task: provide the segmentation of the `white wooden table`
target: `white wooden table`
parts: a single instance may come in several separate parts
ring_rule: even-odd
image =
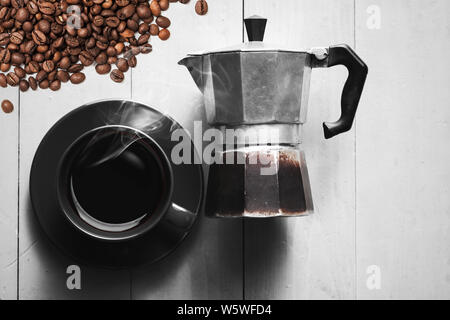
[[[327,299],[450,298],[450,124],[449,60],[445,54],[450,51],[450,2],[446,0],[282,0],[208,0],[210,11],[204,18],[195,14],[192,6],[173,5],[167,13],[173,22],[171,39],[166,42],[155,41],[153,54],[139,57],[137,68],[126,74],[126,81],[121,84],[112,83],[108,77],[97,75],[92,68],[87,69],[87,80],[79,86],[64,85],[59,92],[41,91],[21,93],[15,88],[0,89],[0,99],[11,99],[17,109],[11,114],[0,114],[0,299],[178,299],[298,299],[321,298]],[[107,98],[134,99],[168,113],[191,131],[193,120],[204,120],[201,97],[187,71],[176,64],[187,52],[230,46],[243,40],[243,16],[262,15],[269,19],[265,41],[299,47],[326,46],[343,42],[352,45],[369,66],[369,76],[354,130],[329,141],[323,139],[321,122],[338,118],[341,89],[347,75],[344,68],[314,71],[305,144],[316,211],[316,215],[301,219],[267,220],[213,220],[202,218],[190,237],[176,252],[160,263],[131,270],[108,271],[82,266],[82,289],[69,291],[66,286],[66,267],[76,263],[62,255],[48,243],[34,220],[29,199],[28,184],[31,163],[37,147],[47,130],[63,115],[84,103]]]

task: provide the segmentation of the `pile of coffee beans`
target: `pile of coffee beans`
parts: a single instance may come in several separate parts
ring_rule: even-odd
[[[136,55],[152,52],[152,45],[148,42],[153,35],[163,40],[169,39],[171,21],[162,13],[169,9],[170,3],[179,2],[186,5],[191,0],[0,0],[0,87],[17,86],[23,91],[49,88],[55,91],[61,87],[61,83],[70,82],[74,84],[82,83],[85,79],[83,68],[94,65],[98,74],[109,74],[112,81],[121,82],[125,79],[124,73],[137,65]],[[200,15],[207,14],[208,8],[206,0],[197,0],[194,10]]]

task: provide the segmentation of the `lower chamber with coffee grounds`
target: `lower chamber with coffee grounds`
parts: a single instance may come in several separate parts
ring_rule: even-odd
[[[216,158],[222,159],[221,163],[215,163],[210,168],[207,199],[206,204],[206,215],[213,217],[254,217],[303,216],[313,213],[313,205],[307,167],[304,154],[298,147],[278,146],[258,146],[256,147],[247,147],[230,151],[226,151]]]

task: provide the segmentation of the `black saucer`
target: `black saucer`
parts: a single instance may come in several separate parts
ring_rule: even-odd
[[[118,125],[130,127],[142,131],[156,141],[170,160],[172,149],[179,141],[171,141],[171,133],[177,129],[182,129],[180,125],[173,120],[157,111],[144,105],[134,102],[113,100],[99,102],[83,106],[71,112],[61,119],[51,128],[42,141],[35,155],[30,173],[30,192],[33,208],[39,222],[45,232],[54,244],[76,260],[88,264],[106,267],[127,267],[144,263],[151,263],[161,259],[174,250],[188,234],[197,217],[202,205],[204,191],[202,166],[198,164],[186,164],[176,165],[172,163],[174,186],[172,201],[177,205],[189,211],[194,215],[187,224],[177,224],[171,219],[163,217],[156,226],[144,234],[137,238],[126,241],[114,242],[93,239],[75,227],[64,214],[58,199],[57,179],[59,163],[64,153],[72,143],[85,133],[97,128],[109,125]],[[192,141],[192,157],[197,157]]]

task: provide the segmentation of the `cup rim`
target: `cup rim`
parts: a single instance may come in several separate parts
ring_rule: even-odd
[[[95,128],[84,133],[71,143],[64,152],[58,163],[57,174],[57,194],[58,202],[64,216],[69,222],[73,226],[79,231],[92,238],[103,241],[116,242],[128,241],[140,237],[158,224],[167,212],[172,202],[173,188],[174,178],[171,163],[167,155],[158,143],[149,135],[138,129],[122,125],[107,125]],[[149,142],[151,146],[160,157],[158,160],[161,164],[167,181],[166,188],[166,194],[155,211],[139,225],[128,230],[117,232],[106,231],[96,228],[88,223],[80,217],[74,206],[70,190],[70,173],[76,159],[80,152],[79,143],[88,136],[106,129],[120,129],[133,132],[142,136]]]

